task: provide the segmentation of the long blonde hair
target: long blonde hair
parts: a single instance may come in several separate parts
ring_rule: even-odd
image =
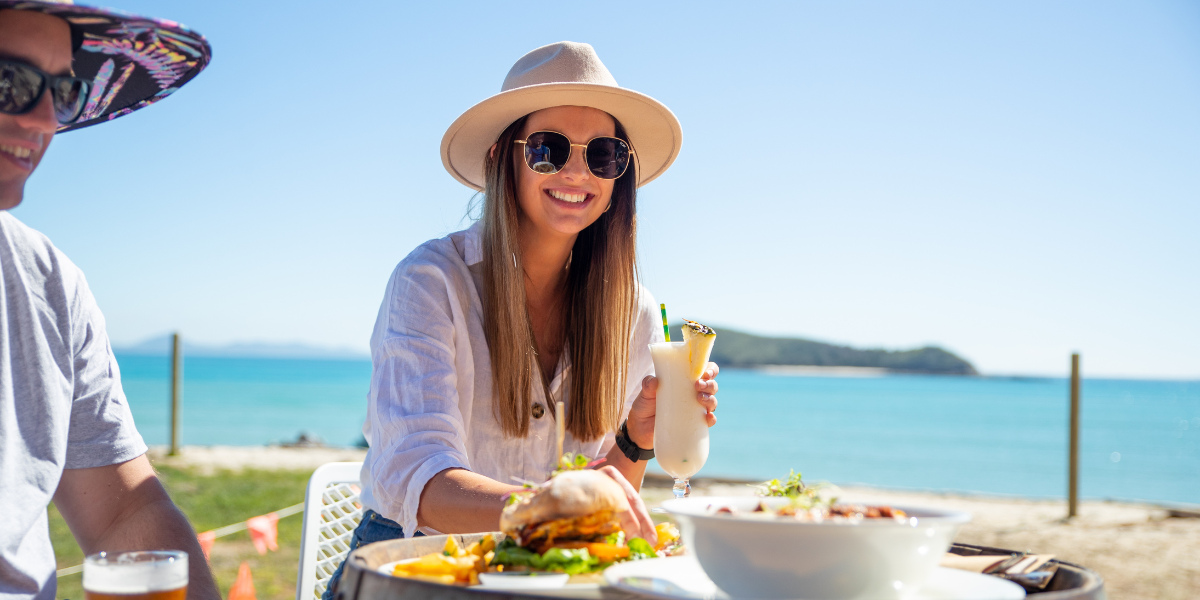
[[[588,442],[616,429],[622,411],[627,377],[630,335],[637,302],[636,227],[636,162],[632,162],[624,175],[615,181],[610,208],[579,234],[573,246],[567,281],[565,340],[571,361],[566,429],[577,439]],[[514,140],[524,128],[526,116],[512,123],[499,137],[496,151],[485,158],[485,184],[482,223],[484,325],[491,359],[495,415],[507,437],[528,436],[537,352],[527,304],[517,236],[519,210],[514,168]],[[615,119],[617,137],[628,140],[622,126]]]

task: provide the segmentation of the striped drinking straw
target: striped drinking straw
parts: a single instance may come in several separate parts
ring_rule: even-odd
[[[663,326],[665,338],[665,342],[671,342],[670,334],[667,322],[667,316],[666,312],[665,303],[664,304],[660,304],[660,308],[662,316]]]

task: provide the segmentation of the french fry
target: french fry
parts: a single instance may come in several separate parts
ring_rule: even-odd
[[[494,540],[488,535],[464,549],[460,546],[454,537],[448,537],[441,553],[432,553],[402,562],[394,568],[393,575],[452,585],[475,585],[479,583],[478,574],[487,570],[490,563],[494,556]]]
[[[456,583],[456,578],[452,575],[427,575],[416,574],[407,576],[414,579],[430,581],[447,585],[452,585]]]

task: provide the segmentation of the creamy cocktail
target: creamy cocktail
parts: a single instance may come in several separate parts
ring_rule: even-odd
[[[674,494],[678,497],[686,496],[689,490],[688,479],[702,468],[709,453],[709,435],[705,408],[698,403],[695,384],[701,377],[707,365],[715,339],[715,331],[708,327],[692,321],[685,321],[683,328],[684,341],[651,344],[650,349],[658,382],[655,424],[655,456],[660,467],[675,479]]]

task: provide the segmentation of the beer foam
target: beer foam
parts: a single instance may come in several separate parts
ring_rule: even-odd
[[[181,552],[160,553],[132,552],[114,555],[103,553],[86,557],[83,575],[83,587],[85,591],[104,594],[139,594],[180,589],[188,584],[188,554]]]

